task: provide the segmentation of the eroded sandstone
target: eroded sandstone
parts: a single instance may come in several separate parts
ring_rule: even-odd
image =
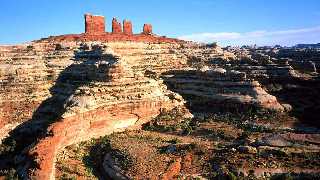
[[[159,114],[162,109],[171,109],[178,106],[189,105],[198,101],[189,101],[188,96],[195,96],[200,99],[209,99],[207,103],[209,108],[227,108],[231,106],[251,106],[282,111],[282,107],[274,96],[269,95],[258,82],[249,78],[251,71],[240,72],[221,68],[206,66],[211,59],[218,58],[229,61],[235,57],[218,47],[213,48],[169,38],[152,35],[152,25],[145,25],[142,34],[132,34],[132,23],[125,21],[123,31],[120,23],[113,19],[113,33],[104,32],[104,19],[99,16],[86,15],[86,33],[78,35],[67,35],[47,38],[24,45],[0,47],[0,98],[1,119],[0,128],[1,140],[8,136],[14,137],[17,142],[23,145],[16,150],[18,158],[17,164],[20,175],[25,178],[30,177],[37,179],[54,179],[55,156],[65,147],[69,145],[129,128],[138,127]]]

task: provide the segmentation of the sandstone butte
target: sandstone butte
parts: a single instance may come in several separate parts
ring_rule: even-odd
[[[16,159],[19,173],[23,178],[40,179],[54,179],[56,155],[65,147],[72,144],[131,128],[138,128],[143,124],[159,114],[161,110],[190,105],[185,96],[194,96],[200,101],[206,101],[208,108],[244,108],[248,106],[271,109],[282,111],[283,107],[278,102],[276,98],[264,91],[258,82],[247,77],[246,73],[204,66],[200,67],[194,64],[194,60],[206,61],[211,58],[232,59],[232,55],[228,54],[218,47],[210,48],[191,42],[154,35],[150,24],[144,25],[142,34],[132,34],[132,22],[125,20],[123,26],[114,18],[112,22],[112,33],[105,32],[105,17],[85,14],[85,33],[81,34],[50,37],[21,45],[0,47],[0,136],[1,140],[11,134],[16,134],[18,144],[20,136],[20,141],[28,144],[21,152]]]
[[[81,34],[74,34],[58,36],[41,39],[40,41],[45,41],[43,40],[60,42],[63,41],[99,41],[106,42],[123,41],[146,42],[153,43],[162,42],[173,43],[182,42],[181,40],[170,38],[163,36],[158,36],[153,33],[152,24],[144,24],[142,33],[137,34],[133,34],[131,21],[124,20],[122,25],[116,18],[113,18],[112,23],[112,32],[106,32],[105,19],[103,16],[96,16],[89,14],[85,14],[85,33]]]

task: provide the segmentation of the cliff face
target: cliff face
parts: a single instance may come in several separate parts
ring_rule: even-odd
[[[199,72],[194,70],[169,72],[163,77],[168,86],[171,89],[180,94],[187,99],[191,110],[206,112],[204,113],[229,110],[231,111],[244,110],[255,107],[268,109],[278,111],[282,111],[283,107],[278,103],[276,98],[270,95],[264,91],[258,81],[246,80],[245,73],[241,73],[236,71],[225,72],[219,68],[212,70],[204,70]]]
[[[35,172],[34,177],[47,179],[53,176],[53,164],[56,153],[64,146],[117,131],[132,126],[137,126],[147,121],[158,114],[161,109],[169,109],[183,104],[182,98],[166,89],[166,86],[159,81],[149,78],[131,70],[130,66],[108,48],[97,45],[76,47],[76,49],[54,51],[42,44],[33,44],[32,51],[30,46],[23,50],[15,50],[5,53],[1,71],[2,75],[1,104],[1,119],[3,124],[1,130],[3,135],[16,125],[21,123],[14,133],[32,137],[30,143],[38,138],[42,139],[29,151],[29,155],[39,163],[40,170]],[[5,62],[13,58],[14,63]],[[25,171],[29,168],[27,164]]]
[[[138,127],[160,113],[161,109],[171,109],[178,106],[183,106],[188,95],[206,99],[210,99],[209,107],[227,107],[234,104],[243,105],[251,105],[262,108],[282,110],[282,106],[277,102],[276,98],[266,93],[257,82],[247,79],[245,73],[229,72],[206,69],[197,70],[192,61],[195,54],[199,56],[201,61],[210,57],[226,57],[222,50],[204,48],[194,44],[184,43],[154,43],[132,42],[116,42],[102,43],[90,42],[82,43],[75,41],[71,41],[60,43],[52,43],[44,41],[23,46],[1,47],[0,52],[0,113],[0,138],[2,139],[9,134],[19,143],[24,144],[16,150],[20,158],[16,163],[24,176],[31,176],[41,179],[49,179],[54,177],[54,165],[56,154],[66,146],[75,143],[104,135],[130,127]],[[36,171],[27,171],[34,168]]]

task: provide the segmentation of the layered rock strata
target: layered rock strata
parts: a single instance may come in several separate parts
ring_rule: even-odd
[[[56,154],[63,148],[68,145],[121,130],[144,123],[159,114],[161,109],[169,109],[183,104],[183,99],[177,95],[167,90],[165,86],[159,81],[154,80],[137,73],[132,72],[129,66],[117,56],[112,54],[107,54],[100,49],[85,50],[81,50],[75,53],[74,59],[68,59],[71,64],[61,71],[58,75],[54,85],[49,89],[50,93],[49,97],[41,103],[24,129],[29,128],[36,130],[38,125],[40,129],[48,126],[45,136],[40,135],[40,141],[28,151],[28,156],[34,162],[36,162],[35,170],[30,174],[24,174],[25,177],[29,176],[39,179],[52,179],[54,176],[54,163]],[[21,167],[23,172],[27,172],[30,167],[29,161],[23,160],[28,163]],[[51,68],[55,67],[59,69],[60,63],[50,62]]]
[[[262,88],[259,82],[246,79],[246,74],[235,71],[227,71],[221,68],[215,69],[206,69],[201,71],[189,70],[169,72],[165,73],[163,77],[171,90],[177,92],[187,99],[190,97],[189,106],[198,111],[208,112],[212,111],[221,111],[222,109],[237,110],[243,110],[247,108],[254,107],[264,108],[279,111],[283,111],[283,107],[277,101],[276,97],[270,95],[264,90]]]
[[[225,107],[236,103],[241,104],[248,104],[264,108],[281,109],[275,98],[261,89],[259,83],[247,80],[244,73],[228,72],[216,72],[209,69],[199,72],[192,68],[192,55],[196,54],[200,57],[224,57],[224,52],[217,49],[203,48],[197,45],[188,43],[183,44],[177,43],[111,42],[107,43],[68,41],[59,42],[39,41],[39,42],[19,46],[1,47],[0,60],[1,86],[0,90],[1,126],[2,138],[7,135],[9,131],[18,125],[10,134],[19,137],[17,142],[35,144],[24,150],[26,156],[18,157],[19,171],[25,177],[29,176],[41,179],[49,179],[54,177],[54,164],[56,154],[66,146],[75,143],[104,135],[130,127],[138,126],[159,114],[161,110],[183,105],[185,101],[178,93],[185,95],[194,95],[204,98],[211,98],[212,107]],[[170,90],[165,86],[169,85]]]
[[[232,68],[233,69],[239,71],[244,72],[252,79],[261,80],[270,79],[274,80],[285,79],[290,79],[294,77],[297,77],[297,75],[295,71],[292,67],[288,65],[269,64],[262,66],[263,65],[258,66],[250,65],[240,65],[236,67]]]

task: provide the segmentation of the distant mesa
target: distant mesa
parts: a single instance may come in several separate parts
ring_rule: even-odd
[[[48,38],[44,38],[39,41],[100,41],[104,42],[115,41],[127,41],[150,42],[155,42],[162,43],[160,42],[175,43],[183,42],[185,41],[172,38],[168,38],[164,36],[159,36],[153,33],[153,28],[151,24],[144,24],[143,28],[141,33],[135,34],[133,32],[133,26],[132,22],[128,20],[124,20],[122,24],[115,18],[112,19],[112,32],[106,32],[106,22],[104,16],[88,14],[88,13],[84,15],[85,23],[85,33],[79,34],[72,34],[57,36],[51,36]]]

